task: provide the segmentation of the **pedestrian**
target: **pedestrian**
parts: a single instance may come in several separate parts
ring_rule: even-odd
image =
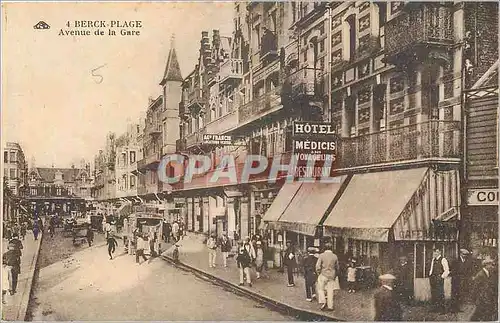
[[[9,291],[10,295],[14,295],[17,290],[18,276],[20,273],[21,255],[14,245],[9,243],[7,252],[4,253],[2,259],[2,264],[6,266],[6,271],[8,275],[8,281]]]
[[[215,233],[212,233],[209,237],[206,244],[207,244],[209,259],[209,267],[211,268],[215,268],[216,266],[216,258],[217,244],[216,237]]]
[[[256,243],[256,258],[255,262],[256,268],[256,279],[260,279],[265,274],[264,257],[264,251],[262,246],[262,242],[257,240]]]
[[[431,300],[433,307],[433,311],[443,313],[445,312],[444,305],[444,280],[450,274],[448,262],[441,254],[441,250],[435,248],[434,251],[430,269],[429,273],[429,277],[431,290]]]
[[[25,240],[25,238],[27,230],[27,224],[28,223],[24,222],[21,224],[21,228],[20,232],[22,240]]]
[[[2,289],[2,304],[6,305],[6,295],[9,289],[10,283],[10,279],[9,281],[11,267],[7,265],[6,261],[2,261],[2,285],[1,283]]]
[[[164,236],[164,240],[166,243],[170,243],[170,239],[172,230],[172,227],[170,223],[165,221],[163,231]]]
[[[224,268],[225,267],[227,267],[227,260],[229,256],[229,252],[230,252],[232,247],[231,242],[228,237],[226,232],[223,232],[219,243],[222,255]]]
[[[177,221],[175,221],[172,226],[172,235],[175,241],[173,242],[175,243],[179,241],[179,225]]]
[[[39,230],[40,230],[39,227],[38,221],[35,221],[33,224],[33,230],[34,240],[38,240]]]
[[[238,269],[239,267],[239,285],[242,286],[244,285],[244,281],[245,275],[249,287],[252,287],[252,284],[250,272],[251,258],[248,252],[244,247],[245,246],[240,246],[238,250],[238,254],[236,258]]]
[[[114,259],[113,258],[112,254],[114,253],[116,248],[118,244],[118,243],[114,237],[114,236],[110,234],[107,239],[108,253],[110,257],[110,260]]]
[[[395,274],[396,280],[394,283],[394,288],[397,295],[403,303],[409,305],[413,297],[413,279],[412,270],[408,264],[408,260],[406,256],[400,256],[398,266],[396,267]]]
[[[23,248],[24,248],[22,242],[19,238],[19,235],[17,234],[13,234],[12,238],[9,242],[9,245],[12,245],[15,251],[18,252],[20,257],[21,257]]]
[[[356,270],[357,272],[355,265],[356,267],[356,260],[352,259],[350,263],[348,264],[347,273],[347,279],[348,289],[348,293],[355,293],[356,289]]]
[[[380,275],[379,279],[381,283],[381,287],[375,292],[374,297],[374,308],[375,310],[374,321],[402,321],[402,309],[400,304],[399,299],[394,290],[394,282],[396,277],[390,274]]]
[[[185,231],[184,223],[181,223],[179,226],[179,238],[182,239],[183,239],[186,234],[186,229]]]
[[[498,321],[498,277],[495,271],[495,264],[493,260],[489,255],[482,262],[482,268],[474,277],[472,281],[474,287],[473,294],[473,298],[476,306],[474,314],[472,316],[471,321]]]
[[[142,257],[144,261],[147,261],[149,259],[145,256],[144,252],[144,248],[145,250],[146,243],[142,235],[140,234],[137,235],[136,252],[136,263],[140,264],[140,257]]]
[[[86,236],[89,247],[91,247],[92,244],[94,239],[94,233],[92,228],[90,224],[89,224],[87,229]]]
[[[289,239],[286,243],[286,249],[284,255],[284,265],[286,266],[287,270],[288,283],[287,287],[293,287],[295,286],[294,281],[293,272],[296,267],[297,263],[294,248]]]
[[[157,238],[154,231],[150,231],[148,239],[150,252],[150,256],[152,257],[156,257],[157,255],[155,248],[156,238]]]
[[[451,311],[454,312],[459,312],[461,305],[466,299],[470,295],[469,291],[469,287],[471,283],[472,267],[472,262],[469,257],[470,253],[467,249],[460,249],[459,256],[451,265],[450,268],[452,279],[452,288]]]
[[[335,289],[338,289],[338,280],[339,264],[337,255],[332,252],[333,245],[329,242],[325,244],[325,251],[321,253],[316,264],[316,270],[318,277],[317,285],[319,302],[321,310],[328,310],[333,311],[333,293]],[[326,292],[326,298],[325,295],[325,290]]]
[[[315,247],[307,247],[308,256],[304,258],[303,265],[304,275],[305,281],[306,297],[306,301],[311,302],[316,296],[316,282],[317,278],[316,269],[316,264],[318,259],[315,255],[316,251],[317,251]]]

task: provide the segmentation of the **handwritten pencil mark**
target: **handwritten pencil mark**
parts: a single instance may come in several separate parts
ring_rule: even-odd
[[[102,65],[98,67],[91,70],[92,76],[98,78],[99,80],[100,81],[96,80],[94,81],[98,84],[101,84],[103,81],[103,76],[99,74],[95,74],[96,71],[106,66],[108,64],[103,64],[105,65]]]

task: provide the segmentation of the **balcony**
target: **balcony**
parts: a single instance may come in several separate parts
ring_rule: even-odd
[[[274,110],[278,110],[281,106],[281,86],[270,91],[246,104],[239,107],[238,112],[238,120],[239,124],[245,123],[259,118],[269,113]]]
[[[425,122],[411,125],[370,134],[349,138],[341,138],[338,145],[339,155],[337,167],[341,169],[351,168],[378,164],[428,160],[433,161],[442,160],[456,162],[460,161],[460,121],[446,121],[432,120]]]
[[[238,113],[237,109],[230,112],[217,119],[212,121],[206,125],[206,133],[213,134],[223,134],[232,129],[238,126]]]
[[[185,101],[184,105],[192,112],[196,114],[201,110],[204,108],[206,101],[205,103],[205,98],[204,98],[202,89],[198,86],[195,87],[190,89],[189,90],[186,97],[185,95]]]
[[[269,63],[270,64],[265,65],[261,62],[253,67],[254,74],[253,75],[253,84],[257,84],[259,82],[264,80],[269,76],[274,73],[278,73],[280,69],[279,59],[274,61]]]
[[[387,60],[391,63],[396,64],[402,56],[407,56],[410,60],[412,55],[418,53],[426,55],[432,49],[446,48],[454,43],[453,28],[453,8],[446,4],[432,3],[422,3],[408,4],[404,11],[400,15],[389,21],[385,26],[385,46],[387,53]]]
[[[188,149],[194,146],[201,145],[202,145],[203,141],[203,136],[206,132],[205,133],[205,128],[202,128],[195,132],[188,135],[184,138],[185,142],[185,148]]]
[[[219,73],[220,83],[227,83],[236,81],[242,79],[243,75],[243,59],[232,59],[232,58],[227,60],[221,64]]]
[[[156,152],[152,153],[137,162],[137,169],[141,170],[148,169],[156,169],[157,165],[160,163],[162,156],[161,150]]]
[[[160,126],[155,126],[157,127],[152,127],[149,129],[148,130],[149,135],[152,136],[158,136],[162,134],[162,131],[160,130]]]
[[[269,62],[277,58],[278,56],[278,40],[275,34],[271,30],[267,29],[265,29],[264,33],[261,39],[260,58],[264,63]]]
[[[189,118],[189,114],[188,110],[187,110],[184,102],[180,102],[179,105],[179,117],[183,120],[187,120]]]
[[[286,77],[285,82],[288,86],[289,95],[294,99],[313,99],[317,98],[322,100],[323,94],[323,89],[321,86],[322,77],[317,74],[319,70],[312,68],[304,68],[299,70],[295,71]]]

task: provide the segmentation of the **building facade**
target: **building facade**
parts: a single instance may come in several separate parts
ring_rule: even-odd
[[[127,126],[127,132],[117,138],[115,145],[116,145],[116,151],[117,157],[115,161],[115,170],[117,182],[116,183],[116,192],[115,196],[118,198],[122,198],[130,196],[137,196],[138,192],[138,179],[136,174],[138,158],[139,155],[142,150],[139,146],[138,136],[143,132],[139,124],[131,124]]]
[[[28,187],[26,199],[31,210],[38,215],[42,215],[57,214],[62,216],[71,214],[71,211],[77,211],[82,212],[86,210],[86,201],[90,198],[93,179],[90,168],[90,164],[82,163],[82,167],[58,168],[34,167],[34,165],[30,168],[28,176]]]
[[[20,212],[26,212],[23,205],[21,207],[21,202],[25,195],[27,182],[28,167],[22,147],[17,143],[11,142],[7,142],[4,148],[3,164],[4,166],[3,172],[4,176],[3,180],[4,188],[3,219],[6,220],[12,220],[17,218]]]

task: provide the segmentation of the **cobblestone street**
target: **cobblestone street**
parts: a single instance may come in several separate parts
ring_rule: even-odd
[[[291,318],[269,310],[258,304],[202,280],[189,273],[179,271],[158,258],[140,265],[135,263],[135,257],[123,254],[122,247],[118,248],[116,259],[109,260],[106,247],[96,246],[74,254],[67,258],[41,269],[34,293],[35,297],[31,315],[33,321],[44,320],[101,320],[230,320],[291,320]]]

